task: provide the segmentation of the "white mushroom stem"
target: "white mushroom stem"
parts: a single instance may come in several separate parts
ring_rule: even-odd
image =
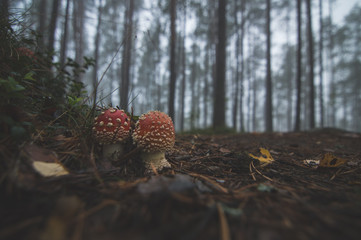
[[[171,168],[171,167],[170,163],[166,160],[165,156],[165,152],[142,152],[141,157],[144,162],[147,172],[153,172],[153,167],[158,171],[162,170],[164,168]]]
[[[120,143],[115,143],[113,144],[104,144],[103,147],[103,157],[108,158],[113,158],[113,159],[118,157],[123,154],[124,150],[124,148],[122,144]]]

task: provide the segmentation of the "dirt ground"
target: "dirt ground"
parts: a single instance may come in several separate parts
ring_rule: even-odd
[[[258,133],[223,135],[177,135],[174,151],[166,155],[173,168],[147,177],[138,158],[134,156],[117,163],[110,167],[99,166],[97,172],[91,171],[76,172],[65,176],[45,178],[29,172],[17,174],[17,186],[1,183],[0,216],[0,239],[91,239],[220,239],[224,240],[233,239],[271,240],[276,239],[361,239],[361,134],[346,132],[334,129],[325,129],[311,132],[262,134]],[[260,148],[266,149],[275,161],[266,165],[249,155],[261,156]],[[329,167],[317,167],[317,161],[323,159],[327,153],[332,157]]]

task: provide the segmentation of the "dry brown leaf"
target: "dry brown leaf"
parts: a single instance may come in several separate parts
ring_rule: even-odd
[[[347,160],[337,157],[330,153],[326,153],[321,161],[320,160],[319,166],[322,167],[327,167],[331,168],[338,167],[345,164],[347,161]]]

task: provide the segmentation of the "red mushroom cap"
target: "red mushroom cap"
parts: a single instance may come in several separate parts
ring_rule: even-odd
[[[137,122],[135,130],[133,134],[133,138],[134,142],[146,152],[162,152],[170,150],[174,146],[175,140],[175,132],[173,123],[171,118],[166,114],[162,112],[158,111],[151,111],[147,113],[142,115]]]
[[[130,120],[127,114],[123,110],[119,110],[114,108],[109,108],[101,113],[95,120],[93,130],[95,137],[100,144],[111,144],[125,141],[130,135]]]

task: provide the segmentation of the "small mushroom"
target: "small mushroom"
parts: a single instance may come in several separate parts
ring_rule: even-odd
[[[158,111],[150,111],[139,118],[132,136],[135,144],[142,149],[141,157],[144,162],[146,168],[148,173],[153,171],[153,166],[158,172],[164,168],[169,168],[171,167],[170,163],[166,160],[165,156],[165,152],[170,150],[173,148],[175,141],[175,132],[173,123],[171,118],[166,114],[162,112]]]
[[[123,110],[119,110],[115,108],[109,108],[96,117],[94,122],[93,131],[95,138],[103,147],[103,156],[108,158],[111,157],[116,158],[123,154],[124,148],[123,144],[130,136],[130,119],[127,114]]]

